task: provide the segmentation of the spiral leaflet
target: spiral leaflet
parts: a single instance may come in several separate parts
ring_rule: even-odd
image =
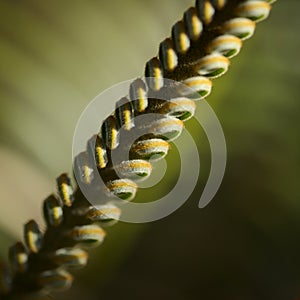
[[[76,157],[74,164],[74,171],[85,185],[92,185],[94,180],[94,172],[98,172],[104,179],[106,187],[106,196],[116,196],[122,199],[131,200],[135,197],[138,187],[135,180],[149,177],[151,173],[150,159],[155,160],[162,159],[168,152],[170,142],[179,136],[184,126],[183,122],[191,118],[195,111],[195,102],[209,96],[212,86],[212,79],[219,77],[227,72],[231,58],[238,54],[241,49],[243,41],[251,37],[255,30],[256,23],[268,17],[273,0],[197,0],[195,5],[184,12],[183,18],[172,27],[171,35],[160,44],[158,55],[147,62],[145,69],[145,79],[139,78],[132,82],[127,96],[117,102],[115,112],[103,122],[98,134],[87,143],[87,150]],[[23,284],[30,288],[30,292],[42,293],[69,288],[74,278],[67,270],[71,268],[81,267],[87,264],[88,254],[83,248],[100,245],[107,234],[101,227],[114,224],[121,215],[120,209],[108,201],[102,205],[92,206],[83,198],[78,196],[79,190],[73,191],[70,177],[64,173],[57,178],[57,195],[53,194],[44,200],[43,213],[47,229],[43,233],[34,219],[24,225],[24,237],[25,245],[19,241],[9,248],[10,268],[0,263],[0,296],[17,295],[18,285]],[[120,128],[130,131],[136,127],[134,117],[152,112],[160,114],[161,118],[146,125],[152,134],[140,137],[130,147],[129,160],[121,162],[115,166],[111,163],[111,153],[120,146]],[[154,95],[165,89],[164,78],[175,80],[184,84],[173,88],[169,101],[159,101]],[[50,246],[48,241],[54,238],[57,233],[57,242]],[[223,13],[229,17],[221,18]],[[212,33],[208,41],[208,32]],[[30,276],[25,275],[30,271]]]

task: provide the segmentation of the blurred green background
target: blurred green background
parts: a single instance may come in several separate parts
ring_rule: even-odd
[[[57,299],[97,299],[101,298],[120,299],[229,299],[233,300],[268,299],[297,299],[300,295],[300,191],[299,184],[300,172],[299,97],[300,61],[299,56],[300,2],[296,0],[279,0],[267,21],[259,24],[254,38],[246,42],[240,55],[232,61],[230,72],[215,82],[213,94],[207,99],[221,120],[227,142],[228,152],[227,170],[221,187],[215,199],[203,210],[196,208],[208,173],[210,159],[208,143],[201,129],[192,119],[186,126],[197,142],[202,168],[199,184],[189,201],[180,209],[165,219],[145,225],[120,223],[109,229],[105,243],[97,249],[93,249],[89,266],[77,272],[73,290],[57,295]],[[71,143],[76,122],[85,106],[104,89],[118,82],[142,75],[145,61],[156,54],[159,42],[170,34],[171,26],[193,2],[189,1],[155,0],[149,1],[127,0],[104,1],[88,0],[74,1],[0,0],[0,202],[0,256],[5,259],[8,245],[22,236],[22,223],[34,217],[42,224],[40,209],[42,200],[54,190],[54,178],[63,171],[71,171]],[[171,151],[167,161],[170,168],[175,168],[178,157],[177,151]],[[168,172],[166,187],[175,181]],[[150,192],[141,191],[142,198]]]

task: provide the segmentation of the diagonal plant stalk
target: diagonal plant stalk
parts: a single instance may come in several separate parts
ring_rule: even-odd
[[[130,179],[131,175],[144,176],[151,172],[151,166],[148,160],[153,155],[165,156],[169,148],[168,142],[179,135],[183,127],[183,123],[193,115],[195,108],[194,100],[186,90],[181,90],[170,96],[172,102],[159,101],[154,95],[165,90],[163,78],[180,81],[196,92],[200,100],[209,95],[212,85],[211,79],[224,75],[229,66],[229,59],[239,53],[243,41],[253,35],[255,28],[255,23],[265,19],[269,14],[273,0],[197,0],[195,7],[191,7],[184,13],[184,17],[172,27],[172,35],[161,43],[158,55],[147,62],[145,70],[146,80],[137,79],[130,86],[129,97],[120,100],[114,113],[103,122],[100,133],[92,140],[93,147],[75,158],[74,171],[82,180],[85,185],[93,185],[93,172],[99,172],[106,184],[109,193],[127,200],[133,199],[137,190],[137,184]],[[24,225],[24,243],[18,242],[9,249],[10,268],[3,264],[0,265],[0,299],[16,299],[47,296],[51,291],[65,289],[71,286],[73,277],[67,270],[76,267],[82,267],[87,263],[88,255],[85,248],[99,245],[105,237],[105,232],[101,227],[112,224],[119,218],[121,210],[107,201],[95,208],[90,204],[78,186],[73,192],[68,174],[63,174],[57,178],[57,195],[50,195],[44,202],[44,217],[47,227],[46,232],[41,232],[37,223],[33,219]],[[153,128],[153,135],[148,135],[135,142],[130,151],[130,160],[122,162],[117,166],[113,166],[111,158],[113,152],[123,148],[119,140],[119,129],[124,126],[129,132],[134,129],[132,122],[134,117],[154,112],[161,114],[162,118]],[[123,171],[124,179],[117,176],[116,169]],[[96,159],[97,169],[91,165],[91,157]],[[108,198],[103,190],[103,200]]]

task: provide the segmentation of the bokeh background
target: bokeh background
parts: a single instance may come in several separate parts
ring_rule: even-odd
[[[157,222],[142,225],[121,223],[109,229],[105,244],[92,251],[89,267],[77,272],[73,290],[54,296],[58,299],[207,299],[241,300],[260,299],[300,299],[300,189],[299,120],[300,106],[299,97],[300,61],[299,56],[300,2],[296,0],[279,1],[275,4],[270,18],[258,26],[255,36],[244,44],[241,54],[234,59],[227,75],[215,81],[213,93],[208,99],[221,121],[227,141],[228,153],[227,170],[221,187],[215,199],[203,210],[198,209],[197,204],[209,170],[209,147],[202,129],[192,119],[186,126],[197,142],[202,168],[199,184],[186,204],[170,216]],[[55,177],[63,171],[71,172],[71,143],[76,122],[85,106],[104,89],[118,82],[142,75],[145,61],[156,54],[159,42],[170,34],[171,26],[193,2],[189,0],[116,1],[86,0],[77,1],[0,0],[0,248],[0,257],[5,260],[8,245],[22,236],[22,223],[33,217],[43,224],[41,213],[41,201],[54,190]],[[160,185],[159,190],[141,191],[139,196],[150,201],[149,194],[158,193],[172,185],[176,179],[169,172],[164,185]],[[179,155],[174,148],[166,160],[170,168],[176,168]]]

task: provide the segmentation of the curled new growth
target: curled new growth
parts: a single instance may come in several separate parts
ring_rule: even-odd
[[[168,153],[169,143],[180,135],[185,121],[193,117],[196,107],[195,101],[202,99],[210,94],[212,86],[212,80],[226,73],[230,63],[230,59],[239,53],[243,42],[252,36],[257,22],[266,18],[270,12],[272,0],[197,0],[195,6],[186,10],[181,20],[173,25],[170,36],[161,42],[157,56],[147,61],[145,69],[145,79],[139,78],[132,82],[127,96],[117,101],[114,113],[104,120],[98,133],[87,144],[87,149],[76,157],[74,164],[74,172],[85,186],[93,185],[95,171],[99,173],[105,183],[103,192],[104,204],[94,207],[86,200],[78,187],[74,191],[68,174],[63,174],[57,178],[57,193],[49,196],[44,200],[43,211],[46,228],[44,233],[33,219],[24,225],[24,243],[19,241],[9,248],[9,267],[0,263],[0,299],[18,299],[28,295],[46,295],[53,291],[66,289],[71,286],[73,278],[69,270],[86,266],[88,259],[87,248],[98,246],[106,236],[103,227],[114,224],[120,216],[121,210],[109,201],[109,197],[113,195],[125,200],[133,200],[137,191],[137,179],[147,178],[151,173],[152,167],[149,161],[152,157],[157,160],[164,157]],[[161,117],[146,125],[151,133],[140,137],[130,146],[129,159],[112,164],[112,154],[126,144],[126,132],[130,132],[140,125],[135,120],[137,116],[157,112]],[[177,87],[166,86],[165,79],[170,79],[184,84]],[[170,101],[159,100],[160,93],[165,93]]]

